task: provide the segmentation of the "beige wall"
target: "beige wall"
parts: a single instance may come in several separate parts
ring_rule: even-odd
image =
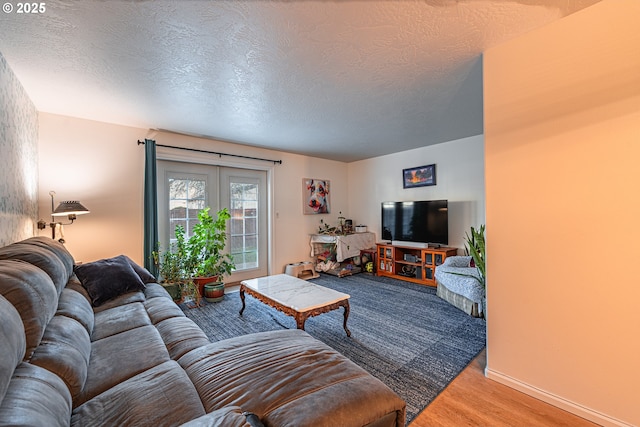
[[[87,262],[124,253],[140,263],[142,256],[142,205],[144,150],[136,145],[137,138],[145,138],[146,130],[44,113],[40,113],[39,170],[39,213],[46,221],[50,221],[51,202],[49,191],[55,191],[56,205],[63,200],[77,200],[90,210],[90,214],[79,216],[74,224],[64,227],[66,246],[78,261]],[[40,235],[51,235],[48,228]],[[58,219],[67,222],[65,217]]]
[[[347,203],[347,167],[345,163],[326,160],[162,132],[158,132],[44,113],[40,113],[40,180],[39,203],[41,216],[50,211],[49,190],[56,190],[56,204],[63,200],[80,200],[92,213],[78,217],[74,224],[64,228],[68,248],[78,261],[87,262],[124,253],[142,265],[142,237],[144,149],[136,144],[137,140],[149,137],[156,140],[158,144],[176,145],[284,161],[280,166],[263,162],[251,162],[224,157],[217,162],[225,165],[267,167],[272,177],[271,191],[273,198],[270,210],[272,215],[273,239],[270,246],[272,271],[280,274],[287,263],[310,259],[309,234],[317,230],[320,218],[335,224],[340,210],[346,215]],[[331,199],[333,207],[331,215],[302,215],[302,177],[323,178],[331,181]],[[178,157],[187,156],[186,152],[174,150]]]
[[[388,201],[431,200],[447,199],[449,203],[449,246],[463,248],[465,232],[472,226],[483,224],[485,219],[484,192],[484,153],[483,136],[479,135],[449,142],[351,163],[348,165],[349,179],[349,212],[356,224],[364,224],[380,238],[381,234],[381,202]],[[404,189],[402,183],[402,169],[436,163],[436,178],[437,185],[410,189]]]
[[[640,40],[640,3],[636,0],[607,0],[541,29],[487,51],[484,56],[488,296],[488,376],[606,425],[640,425],[638,403],[640,376],[638,361],[640,351],[638,304],[640,297],[640,279],[637,272],[640,207]]]
[[[464,230],[484,222],[483,179],[483,137],[479,136],[367,160],[350,164],[164,132],[160,132],[44,113],[40,113],[40,155],[39,202],[41,216],[49,220],[50,203],[49,190],[56,191],[56,202],[72,199],[81,201],[91,212],[64,229],[66,245],[78,261],[87,262],[124,253],[142,264],[142,206],[144,149],[135,142],[148,136],[159,144],[174,145],[284,161],[281,165],[226,157],[204,156],[176,150],[159,149],[159,156],[176,160],[202,161],[232,166],[266,169],[271,177],[271,206],[273,238],[270,246],[272,272],[281,272],[287,263],[310,259],[309,234],[317,230],[321,219],[335,226],[340,212],[357,223],[370,224],[372,231],[380,234],[380,201],[387,200],[448,199],[452,202],[450,216],[450,241],[453,246],[463,247]],[[302,215],[302,178],[330,179],[332,212],[328,215]],[[431,163],[437,163],[437,186],[403,190],[401,178],[401,169]],[[49,235],[48,229],[39,234]]]

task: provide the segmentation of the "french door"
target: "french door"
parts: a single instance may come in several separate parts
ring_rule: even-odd
[[[170,161],[158,160],[158,199],[159,231],[161,247],[166,248],[175,240],[175,225],[183,225],[188,239],[197,220],[198,211],[209,206],[213,216],[219,209],[227,208],[231,215],[227,228],[227,251],[232,255],[236,268],[230,278],[225,278],[228,283],[268,275],[268,259],[267,252],[268,242],[266,172],[254,170]]]

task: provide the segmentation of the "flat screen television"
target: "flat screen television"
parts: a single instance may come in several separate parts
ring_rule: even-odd
[[[382,202],[382,240],[390,241],[394,244],[425,247],[427,244],[448,245],[448,204],[447,200],[429,201]]]

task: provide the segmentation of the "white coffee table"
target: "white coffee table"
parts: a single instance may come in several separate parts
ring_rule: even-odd
[[[245,292],[260,301],[286,314],[295,318],[298,329],[304,330],[304,325],[307,318],[344,307],[344,320],[343,327],[348,337],[352,336],[347,326],[347,322],[350,309],[349,302],[350,295],[346,294],[285,274],[276,275],[241,281],[240,296],[242,301],[241,316],[245,308]]]

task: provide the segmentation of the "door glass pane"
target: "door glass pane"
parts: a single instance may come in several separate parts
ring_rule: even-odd
[[[185,237],[188,238],[191,234],[194,226],[197,222],[197,216],[199,211],[205,207],[206,203],[206,179],[201,179],[177,178],[169,177],[168,181],[169,187],[169,221],[170,243],[175,243],[175,227],[180,224],[185,230]]]
[[[188,180],[174,179],[170,178],[169,181],[170,200],[177,199],[182,200],[186,199],[186,192],[187,184]]]
[[[205,181],[195,180],[190,180],[188,184],[188,195],[189,199],[204,200],[205,198],[206,186]]]
[[[236,265],[236,270],[241,270],[254,268],[258,268],[258,259],[259,251],[257,242],[259,232],[258,225],[258,203],[259,197],[257,184],[236,182],[230,181],[230,212],[231,216],[230,225],[230,252]]]
[[[188,207],[188,218],[194,220],[192,219],[197,219],[199,211],[205,208],[205,201],[203,200],[195,200],[191,199],[187,201]]]

